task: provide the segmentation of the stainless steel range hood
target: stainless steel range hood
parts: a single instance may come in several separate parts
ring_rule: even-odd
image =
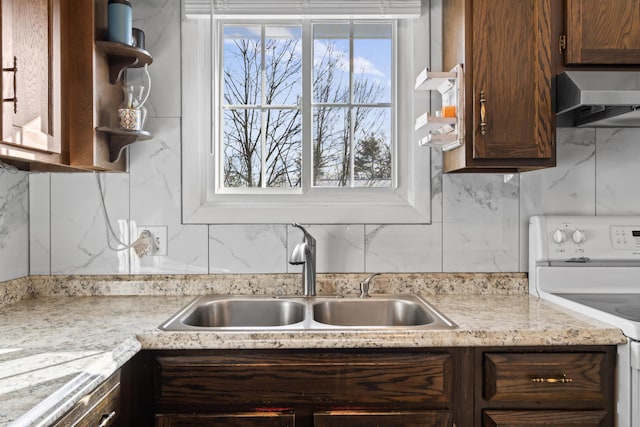
[[[636,71],[568,71],[556,76],[556,94],[557,127],[640,127],[640,72]]]

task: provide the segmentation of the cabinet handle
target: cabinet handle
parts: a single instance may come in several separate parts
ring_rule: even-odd
[[[107,427],[116,416],[116,412],[115,410],[108,414],[103,414],[98,425],[98,427]]]
[[[484,136],[486,135],[486,95],[484,90],[480,92],[480,112],[481,124],[480,122],[481,135]]]
[[[574,381],[570,378],[567,378],[565,374],[560,378],[540,378],[540,377],[532,379],[532,382],[537,383],[571,383]]]
[[[18,70],[17,63],[17,58],[18,57],[14,56],[14,62],[12,68],[6,68],[6,67],[1,70],[4,72],[13,72],[13,92],[14,96],[11,98],[3,98],[3,102],[13,102],[14,110],[14,114],[17,113],[17,102],[18,102],[16,90],[17,86],[17,74]]]

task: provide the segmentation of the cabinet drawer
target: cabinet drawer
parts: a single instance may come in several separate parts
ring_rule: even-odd
[[[221,414],[160,414],[155,416],[155,427],[294,427],[295,423],[295,418],[293,413],[269,412],[263,413],[243,413]]]
[[[564,426],[597,427],[611,425],[607,421],[608,414],[604,411],[554,411],[550,410],[542,411],[505,411],[496,410],[492,411],[484,411],[482,427],[517,427],[548,426]]]
[[[447,353],[436,353],[387,352],[370,354],[346,353],[281,353],[268,355],[257,353],[243,353],[201,356],[162,356],[155,358],[154,391],[158,403],[168,405],[241,405],[245,407],[268,405],[281,405],[287,407],[298,404],[375,404],[416,403],[442,406],[451,400],[453,379],[451,355]]]
[[[353,411],[331,411],[325,412],[315,413],[313,417],[315,427],[369,427],[373,426],[396,427],[451,427],[452,417],[450,412],[442,411],[421,411],[401,412],[403,411],[385,413],[381,412]]]
[[[603,378],[605,353],[583,353],[484,353],[484,361],[483,398],[489,401],[599,401],[605,399],[605,382]]]
[[[120,374],[119,371],[106,380],[94,391],[80,400],[67,414],[54,425],[56,427],[93,427],[97,426],[104,427],[108,427],[114,425],[119,413],[120,395]]]

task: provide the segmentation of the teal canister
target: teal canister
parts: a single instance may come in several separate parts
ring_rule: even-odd
[[[108,35],[109,41],[118,42],[131,45],[133,44],[132,29],[132,6],[129,0],[108,0]]]

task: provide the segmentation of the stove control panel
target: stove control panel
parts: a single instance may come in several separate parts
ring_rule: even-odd
[[[530,247],[534,252],[529,255],[534,256],[536,261],[558,261],[584,263],[591,261],[640,261],[640,217],[622,216],[573,216],[546,215],[531,217],[529,231]]]
[[[619,250],[640,250],[640,225],[636,226],[610,226],[610,236],[613,247]]]

